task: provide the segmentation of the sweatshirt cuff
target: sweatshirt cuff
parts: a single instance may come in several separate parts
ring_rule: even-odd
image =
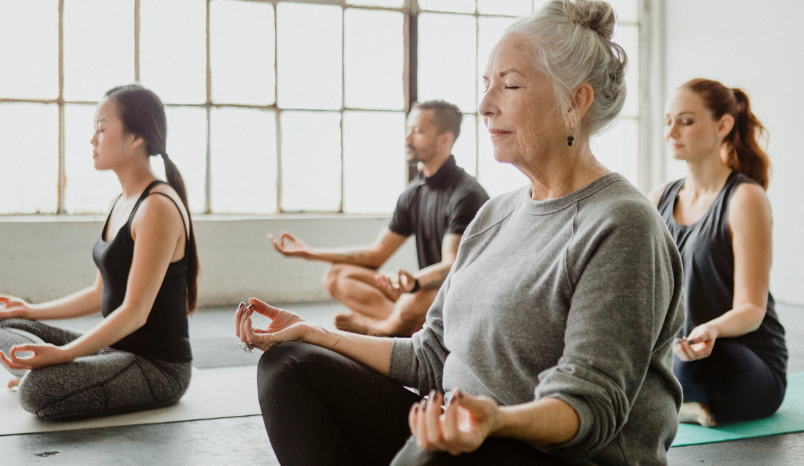
[[[392,347],[389,371],[389,377],[405,384],[410,384],[411,374],[414,370],[412,363],[415,359],[415,355],[414,346],[412,338],[394,338],[392,342]],[[412,378],[415,378],[415,373]]]

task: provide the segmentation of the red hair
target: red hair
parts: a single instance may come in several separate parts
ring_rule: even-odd
[[[749,177],[767,190],[770,174],[770,161],[766,152],[760,147],[759,140],[763,136],[767,138],[767,131],[751,110],[748,96],[740,89],[726,87],[718,81],[697,78],[689,81],[679,88],[688,90],[700,96],[717,121],[724,115],[729,113],[734,119],[734,126],[723,142],[727,144],[727,151],[725,155],[725,161],[732,169]]]

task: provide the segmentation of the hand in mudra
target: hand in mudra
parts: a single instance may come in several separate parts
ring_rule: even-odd
[[[413,275],[401,268],[399,268],[396,277],[382,273],[377,274],[375,278],[377,284],[379,288],[395,301],[404,293],[409,293],[414,290],[416,278]]]
[[[236,312],[236,334],[241,341],[247,345],[266,351],[276,344],[285,341],[304,341],[306,337],[315,327],[293,312],[273,307],[255,298],[250,298],[249,303],[252,307],[247,309],[246,303],[241,303]],[[264,329],[254,328],[251,317],[254,311],[271,319],[271,323]]]

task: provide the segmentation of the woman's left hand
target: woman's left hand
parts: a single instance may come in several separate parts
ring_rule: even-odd
[[[13,346],[7,355],[0,350],[0,359],[9,368],[15,370],[32,370],[47,366],[65,363],[72,360],[63,348],[50,344],[27,344]],[[21,357],[19,353],[27,353],[25,352],[33,353],[31,356]]]
[[[710,356],[718,335],[717,329],[709,324],[702,324],[691,331],[688,337],[677,339],[673,347],[675,354],[683,361],[688,362],[706,358]]]
[[[441,409],[445,397],[438,393],[432,392],[428,400],[423,400],[412,407],[409,416],[409,425],[419,447],[428,450],[442,450],[454,455],[475,451],[495,429],[500,422],[501,412],[495,401],[486,396],[474,397],[455,389],[446,410]]]

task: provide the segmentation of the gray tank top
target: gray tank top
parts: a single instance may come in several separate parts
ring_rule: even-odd
[[[684,326],[678,336],[688,335],[693,328],[718,317],[732,308],[734,292],[734,255],[728,220],[728,211],[730,198],[740,184],[754,182],[743,174],[732,172],[716,198],[705,214],[697,221],[689,225],[682,225],[676,222],[673,213],[678,194],[685,182],[685,178],[669,183],[666,187],[658,204],[658,209],[676,243],[682,258],[687,314]],[[785,374],[788,354],[785,342],[785,332],[777,317],[774,300],[769,292],[766,314],[758,330],[732,339],[741,342],[752,350],[775,371]]]

